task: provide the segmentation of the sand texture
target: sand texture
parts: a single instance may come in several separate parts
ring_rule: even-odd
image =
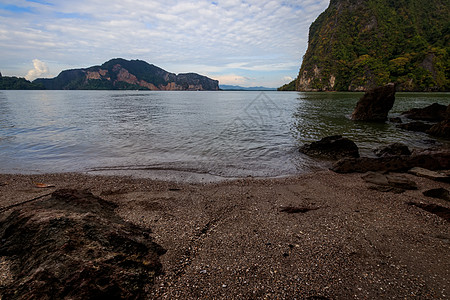
[[[36,201],[45,201],[54,190],[66,188],[88,190],[96,196],[116,204],[115,212],[125,221],[150,230],[153,241],[168,251],[160,257],[163,270],[146,296],[150,299],[423,299],[450,299],[450,221],[444,216],[450,207],[449,201],[424,196],[421,192],[434,188],[450,189],[450,185],[408,174],[404,175],[417,183],[417,190],[407,190],[402,193],[395,189],[385,192],[373,189],[361,178],[362,174],[337,174],[330,171],[322,171],[317,173],[281,179],[247,179],[205,184],[191,184],[114,176],[94,176],[79,174],[19,175],[0,175],[0,221],[31,203],[21,203],[46,194]],[[0,296],[2,292],[1,286],[18,276],[11,269],[11,257],[3,255],[0,259]],[[439,216],[422,208],[431,203],[445,213]],[[46,188],[35,187],[36,182],[52,185]]]

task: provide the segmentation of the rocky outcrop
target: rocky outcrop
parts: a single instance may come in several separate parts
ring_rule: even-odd
[[[446,119],[447,114],[446,109],[447,111],[447,106],[436,103],[434,103],[424,108],[414,108],[410,110],[403,113],[402,114],[406,117],[413,120],[418,120],[435,122],[439,122],[445,119]]]
[[[450,105],[448,105],[445,112],[444,117],[444,119],[438,123],[432,126],[427,132],[429,134],[433,136],[444,138],[446,139],[450,139]]]
[[[13,280],[1,286],[1,293],[4,299],[40,299],[47,297],[54,299],[140,299],[145,298],[156,276],[163,272],[159,258],[165,251],[158,245],[152,241],[149,230],[126,222],[115,213],[116,205],[93,195],[89,192],[76,190],[57,190],[47,199],[22,204],[19,210],[11,212],[0,219],[0,256],[8,261]]]
[[[301,147],[299,151],[305,154],[326,159],[335,160],[340,159],[346,157],[359,157],[359,150],[357,146],[354,142],[349,139],[345,138],[339,135],[322,138],[320,141],[312,142],[311,144],[307,144]]]
[[[427,178],[432,180],[442,182],[446,182],[450,183],[450,177],[444,174],[434,171],[429,170],[424,168],[416,167],[412,168],[408,172],[416,176],[421,177]]]
[[[338,173],[351,173],[355,172],[364,173],[370,171],[378,172],[379,171],[387,172],[392,171],[406,171],[412,168],[417,167],[425,168],[431,170],[450,169],[450,151],[442,151],[427,151],[407,156],[403,155],[399,156],[385,157],[380,157],[374,158],[370,157],[352,158],[345,158],[340,160],[333,165],[331,169],[332,170]]]
[[[67,70],[60,73],[56,78],[50,79],[37,79],[33,82],[41,83],[48,89],[121,89],[162,90],[219,90],[219,85],[218,81],[198,74],[192,73],[181,74],[177,75],[166,71],[158,67],[139,60],[135,60],[113,59],[100,66],[96,66],[85,69]]]
[[[400,143],[394,143],[390,145],[387,145],[389,146],[379,148],[374,150],[375,155],[379,157],[397,156],[402,155],[411,155],[411,151],[409,150],[408,146],[405,145]]]
[[[369,172],[362,176],[363,180],[373,185],[371,189],[387,192],[387,191],[391,191],[397,193],[405,192],[403,190],[417,190],[417,183],[413,181],[403,175],[384,174],[375,172]]]
[[[395,101],[395,84],[389,84],[382,87],[378,87],[369,91],[362,96],[358,102],[352,114],[351,119],[361,121],[386,122],[388,113],[392,108]]]
[[[446,91],[450,90],[449,81],[448,52],[444,42],[448,40],[448,17],[450,10],[441,0],[411,0],[402,4],[390,1],[331,0],[328,7],[309,27],[308,46],[297,77],[296,89],[300,91],[367,91],[375,87],[394,82],[398,91]],[[420,42],[416,40],[420,36]]]

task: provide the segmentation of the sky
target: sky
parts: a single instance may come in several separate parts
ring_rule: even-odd
[[[55,77],[63,70],[99,65],[113,58],[140,59],[174,73],[194,72],[219,80],[219,84],[278,87],[293,80],[297,75],[307,48],[309,26],[329,4],[329,0],[212,0],[185,1],[175,0],[76,0],[0,0],[0,72],[5,76],[17,76],[29,79]]]

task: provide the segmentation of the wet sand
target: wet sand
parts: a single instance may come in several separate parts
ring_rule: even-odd
[[[428,189],[442,187],[450,190],[450,185],[411,175],[405,175],[417,183],[419,190],[409,190],[399,194],[371,190],[359,174],[336,174],[330,171],[322,171],[313,174],[277,179],[244,179],[204,184],[191,184],[118,176],[96,176],[80,174],[16,175],[0,175],[0,215],[20,208],[20,203],[64,188],[87,189],[96,195],[118,204],[117,213],[124,219],[142,227],[151,228],[153,240],[168,251],[160,258],[165,273],[157,278],[154,288],[148,295],[149,299],[346,299],[385,299],[390,298],[427,299],[449,299],[450,292],[450,222],[409,203],[425,203],[450,208],[450,202],[423,196],[422,192]],[[11,276],[5,257],[0,260],[0,284]],[[36,188],[34,182],[50,184],[56,187]]]

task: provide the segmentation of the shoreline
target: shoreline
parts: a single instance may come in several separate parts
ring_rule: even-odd
[[[262,179],[248,178],[209,183],[183,183],[122,176],[104,176],[68,173],[22,175],[0,174],[0,208],[50,193],[57,189],[68,188],[91,191],[95,195],[119,205],[115,210],[124,220],[142,228],[151,229],[153,240],[168,251],[160,257],[164,273],[157,277],[154,285],[147,295],[151,299],[224,298],[249,298],[346,299],[391,298],[401,297],[446,299],[450,292],[450,229],[449,222],[408,202],[437,204],[450,209],[449,201],[422,196],[422,192],[427,189],[443,187],[449,189],[449,183],[441,183],[409,174],[404,175],[417,183],[418,190],[408,190],[400,194],[371,190],[358,173],[350,174],[336,174],[330,170],[294,176]],[[0,267],[6,277],[8,268],[7,258],[2,257]],[[40,182],[56,186],[49,188],[36,188],[33,182]],[[0,220],[14,210],[23,209],[19,206],[0,213]],[[0,285],[9,279],[0,279]]]

